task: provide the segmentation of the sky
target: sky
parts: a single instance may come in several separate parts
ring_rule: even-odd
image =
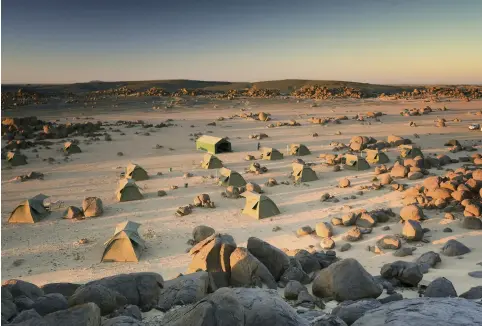
[[[482,84],[482,0],[213,0],[2,0],[1,5],[1,67],[2,83],[71,83],[95,80],[110,81],[186,79],[229,81],[254,81],[288,79],[338,80],[395,84]]]

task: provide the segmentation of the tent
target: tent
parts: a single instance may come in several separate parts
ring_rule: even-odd
[[[254,217],[258,219],[268,218],[272,216],[279,215],[280,211],[274,202],[268,197],[264,195],[251,192],[247,191],[240,195],[246,198],[245,206],[242,212],[244,214]]]
[[[149,179],[148,173],[140,166],[136,164],[130,163],[129,164],[126,169],[125,176],[126,179],[132,179],[136,181],[141,181]]]
[[[424,157],[423,156],[423,154],[420,148],[420,147],[413,145],[402,145],[398,148],[400,148],[401,157],[404,158],[414,158],[418,156]]]
[[[8,223],[34,223],[38,222],[43,218],[49,214],[44,205],[44,200],[49,197],[42,194],[36,196],[24,201],[17,206],[12,212],[8,220]]]
[[[143,196],[140,191],[138,186],[136,185],[134,180],[132,179],[124,179],[119,182],[118,190],[117,188],[116,194],[116,198],[121,202],[137,200],[139,200],[143,198]]]
[[[196,149],[205,151],[209,153],[214,154],[228,152],[232,151],[230,142],[224,138],[215,137],[211,136],[203,135],[196,140]]]
[[[373,164],[381,164],[388,163],[389,161],[387,154],[378,150],[365,150],[365,151],[367,154],[366,161]]]
[[[221,168],[219,171],[220,175],[219,180],[220,185],[228,187],[229,186],[239,187],[247,185],[246,184],[246,182],[242,176],[238,173],[229,169],[225,168]]]
[[[292,175],[294,179],[295,182],[308,182],[318,180],[318,178],[315,172],[309,167],[303,164],[298,163],[294,163],[292,164],[293,170]]]
[[[310,150],[304,145],[302,144],[291,144],[290,147],[290,155],[297,156],[302,156],[311,154]]]
[[[105,244],[105,249],[101,261],[104,262],[138,262],[143,250],[145,247],[145,243],[138,233],[139,224],[131,221],[127,221],[117,225],[114,234]]]
[[[344,165],[344,169],[351,170],[358,170],[356,171],[366,170],[370,168],[369,164],[368,163],[365,159],[361,157],[356,155],[347,154],[342,158],[342,162]]]
[[[8,152],[7,155],[7,162],[12,166],[26,165],[27,163],[26,156],[22,154],[15,152]]]
[[[283,154],[277,150],[272,148],[263,148],[262,151],[262,159],[267,160],[278,160],[283,159]]]
[[[68,154],[80,153],[82,152],[79,146],[71,142],[68,142],[64,143],[64,152]]]
[[[201,167],[204,169],[211,169],[222,168],[223,166],[222,161],[220,160],[215,156],[211,154],[205,154],[202,162],[201,163]]]

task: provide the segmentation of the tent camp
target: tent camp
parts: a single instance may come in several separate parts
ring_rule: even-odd
[[[419,147],[415,145],[401,145],[400,147],[399,145],[400,152],[400,156],[403,158],[414,158],[418,156],[421,156],[423,159],[423,154],[420,148],[421,147]]]
[[[295,182],[308,182],[318,180],[318,178],[316,174],[310,167],[303,164],[297,163],[293,163],[292,166],[293,169],[292,176],[293,177]]]
[[[211,136],[203,135],[196,140],[196,149],[205,151],[209,153],[214,154],[228,152],[232,152],[231,143],[224,138],[215,137]]]
[[[221,168],[219,171],[220,174],[219,179],[219,184],[226,187],[231,186],[238,187],[245,186],[246,182],[242,176],[238,173],[229,169],[225,168]]]
[[[367,161],[363,158],[359,156],[355,155],[347,154],[342,158],[342,163],[344,167],[344,169],[349,170],[358,170],[356,171],[366,170],[370,168],[370,166]]]
[[[204,169],[213,169],[222,168],[223,166],[222,161],[220,160],[215,156],[211,154],[205,154],[202,162],[201,163],[201,167]]]
[[[290,147],[290,155],[295,156],[302,156],[311,154],[311,153],[307,147],[305,145],[301,144],[291,144]]]
[[[126,179],[132,179],[136,181],[141,181],[149,179],[148,173],[140,166],[136,164],[130,163],[129,164],[126,169],[125,176]]]
[[[245,206],[242,213],[257,218],[255,219],[259,219],[268,218],[280,214],[279,210],[275,203],[268,197],[264,195],[251,192],[247,191],[240,195],[246,198]]]
[[[366,154],[367,152],[366,161],[372,164],[384,164],[389,162],[389,159],[386,153],[382,152],[378,150],[365,150]]]
[[[272,148],[262,148],[262,159],[265,160],[278,160],[283,159],[283,154],[276,149]]]
[[[44,200],[49,197],[42,194],[36,196],[24,201],[17,206],[12,212],[8,220],[8,223],[34,223],[38,222],[43,218],[49,214],[44,205]]]
[[[14,152],[8,152],[7,155],[7,162],[12,166],[26,165],[27,163],[26,156],[22,154]]]
[[[117,225],[114,234],[105,244],[105,249],[101,261],[104,262],[138,262],[143,250],[145,247],[145,243],[138,233],[139,223],[127,221]]]
[[[68,154],[80,153],[82,152],[79,146],[71,142],[68,142],[64,143],[64,152]]]
[[[136,185],[134,180],[132,179],[122,179],[119,183],[118,190],[117,188],[116,194],[116,198],[121,202],[137,200],[139,200],[143,198],[143,196],[140,191],[139,187]]]

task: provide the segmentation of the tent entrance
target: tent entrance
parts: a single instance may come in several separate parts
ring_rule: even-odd
[[[223,142],[225,141],[218,143],[216,146],[216,153],[220,153],[231,152],[231,144],[228,142]]]

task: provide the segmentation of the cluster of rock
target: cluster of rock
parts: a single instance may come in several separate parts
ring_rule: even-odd
[[[308,121],[313,124],[316,124],[325,125],[330,123],[335,124],[340,124],[342,120],[348,120],[348,117],[344,116],[338,116],[336,117],[329,117],[323,118],[311,117]]]
[[[18,89],[16,92],[12,92],[8,91],[6,92],[1,92],[1,102],[2,110],[7,108],[11,108],[21,106],[33,104],[44,104],[48,102],[48,98],[46,95],[36,92],[26,90],[22,89]]]
[[[482,88],[474,86],[470,87],[435,87],[428,87],[415,89],[412,91],[405,91],[398,93],[388,95],[383,93],[379,95],[379,98],[402,99],[432,99],[436,101],[439,98],[457,98],[466,100],[477,99],[482,97]]]
[[[272,124],[274,123],[268,125],[267,128],[273,128],[278,127],[289,126],[293,127],[296,126],[300,126],[302,125],[295,120],[293,119],[287,122],[283,122],[279,121],[275,124]]]
[[[294,91],[289,95],[299,98],[304,98],[319,99],[326,100],[324,99],[347,98],[363,98],[367,95],[361,91],[361,90],[349,87],[330,88],[330,89],[324,86],[316,85],[308,85]]]

